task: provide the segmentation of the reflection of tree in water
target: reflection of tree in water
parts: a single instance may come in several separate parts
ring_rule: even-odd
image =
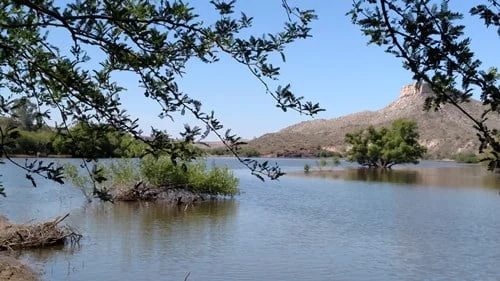
[[[37,272],[42,272],[47,270],[46,266],[54,259],[57,259],[57,257],[65,257],[68,259],[75,254],[79,252],[81,248],[79,244],[70,245],[68,242],[66,245],[55,245],[47,247],[31,249],[26,249],[18,251],[14,254],[15,257],[20,259],[32,268]],[[68,269],[68,271],[74,269],[74,265],[68,260],[66,266]]]
[[[111,205],[97,205],[87,211],[87,225],[90,235],[99,235],[103,241],[93,241],[97,243],[112,243],[119,244],[123,255],[132,258],[135,252],[145,252],[162,249],[170,252],[179,250],[175,244],[189,244],[216,243],[227,232],[231,232],[232,220],[237,213],[238,205],[237,200],[220,200],[207,202],[187,207],[180,207],[158,203],[138,202],[130,203],[122,202]]]
[[[346,169],[344,179],[349,180],[359,180],[369,182],[386,182],[402,184],[416,184],[422,181],[421,176],[417,171],[402,170],[382,169],[359,168],[357,169]]]
[[[317,176],[325,178],[342,179],[346,180],[370,182],[385,182],[404,185],[408,184],[417,185],[422,185],[436,187],[478,187],[500,189],[500,174],[488,172],[481,165],[464,165],[466,166],[446,167],[420,167],[405,169],[381,169],[359,168],[348,168],[340,170],[322,171],[317,171],[311,172],[309,176]]]
[[[491,174],[487,175],[481,179],[481,185],[484,187],[498,189],[500,189],[500,174],[496,173],[498,174]]]

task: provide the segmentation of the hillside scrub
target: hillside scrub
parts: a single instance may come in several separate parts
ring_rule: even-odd
[[[479,163],[480,161],[480,157],[474,153],[473,152],[469,152],[467,153],[459,153],[453,156],[453,158],[456,162],[461,163]]]
[[[241,146],[238,150],[238,155],[239,155],[243,157],[260,157],[261,155],[260,151],[253,147],[247,146]],[[217,148],[213,148],[207,149],[205,150],[207,154],[215,156],[231,156],[232,152],[226,148],[224,147],[215,147]]]

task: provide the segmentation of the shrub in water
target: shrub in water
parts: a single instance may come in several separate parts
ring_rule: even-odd
[[[304,173],[306,173],[306,174],[310,172],[310,165],[309,164],[305,164],[304,167]]]
[[[239,194],[238,185],[239,181],[228,167],[217,167],[213,166],[209,170],[204,163],[182,163],[174,165],[170,158],[164,156],[157,158],[151,156],[147,156],[141,161],[140,168],[141,176],[153,185],[158,186],[167,186],[172,185],[178,187],[187,188],[202,193],[214,195],[233,196]]]

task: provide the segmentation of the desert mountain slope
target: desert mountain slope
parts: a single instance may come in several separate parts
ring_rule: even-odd
[[[420,142],[428,147],[429,158],[440,158],[447,157],[460,152],[477,150],[478,144],[476,133],[472,126],[472,122],[468,119],[454,107],[450,105],[445,105],[438,111],[424,111],[423,107],[426,97],[433,94],[429,88],[425,85],[418,89],[415,85],[409,85],[402,88],[398,99],[381,110],[361,112],[333,119],[322,119],[303,122],[283,129],[276,133],[266,134],[250,142],[250,145],[256,148],[264,154],[274,154],[287,156],[307,156],[312,151],[319,147],[330,150],[342,152],[347,148],[344,139],[345,134],[372,125],[377,126],[389,126],[393,120],[401,118],[417,121],[420,134]],[[461,105],[473,116],[480,116],[484,108],[482,104],[476,100],[472,100]],[[491,127],[500,128],[500,117],[492,114],[487,124]]]

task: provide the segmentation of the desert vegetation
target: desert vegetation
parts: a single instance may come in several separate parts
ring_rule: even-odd
[[[154,201],[160,199],[164,202],[179,204],[190,204],[216,197],[231,197],[239,194],[238,180],[230,169],[226,167],[209,166],[204,161],[175,163],[167,156],[155,157],[150,155],[140,159],[116,159],[107,164],[98,164],[95,174],[106,179],[99,184],[95,184],[87,173],[80,167],[69,164],[64,164],[67,176],[74,186],[80,189],[90,203],[96,194],[102,199],[99,195],[103,192],[107,194],[105,199],[111,201],[135,201],[139,200]]]
[[[390,128],[383,127],[377,130],[372,126],[354,133],[346,134],[345,141],[352,146],[346,153],[346,159],[352,162],[356,162],[363,166],[374,168],[390,168],[396,164],[409,163],[418,164],[419,160],[426,152],[426,148],[418,143],[419,136],[418,132],[418,128],[415,122],[402,120],[401,119],[393,122]]]

